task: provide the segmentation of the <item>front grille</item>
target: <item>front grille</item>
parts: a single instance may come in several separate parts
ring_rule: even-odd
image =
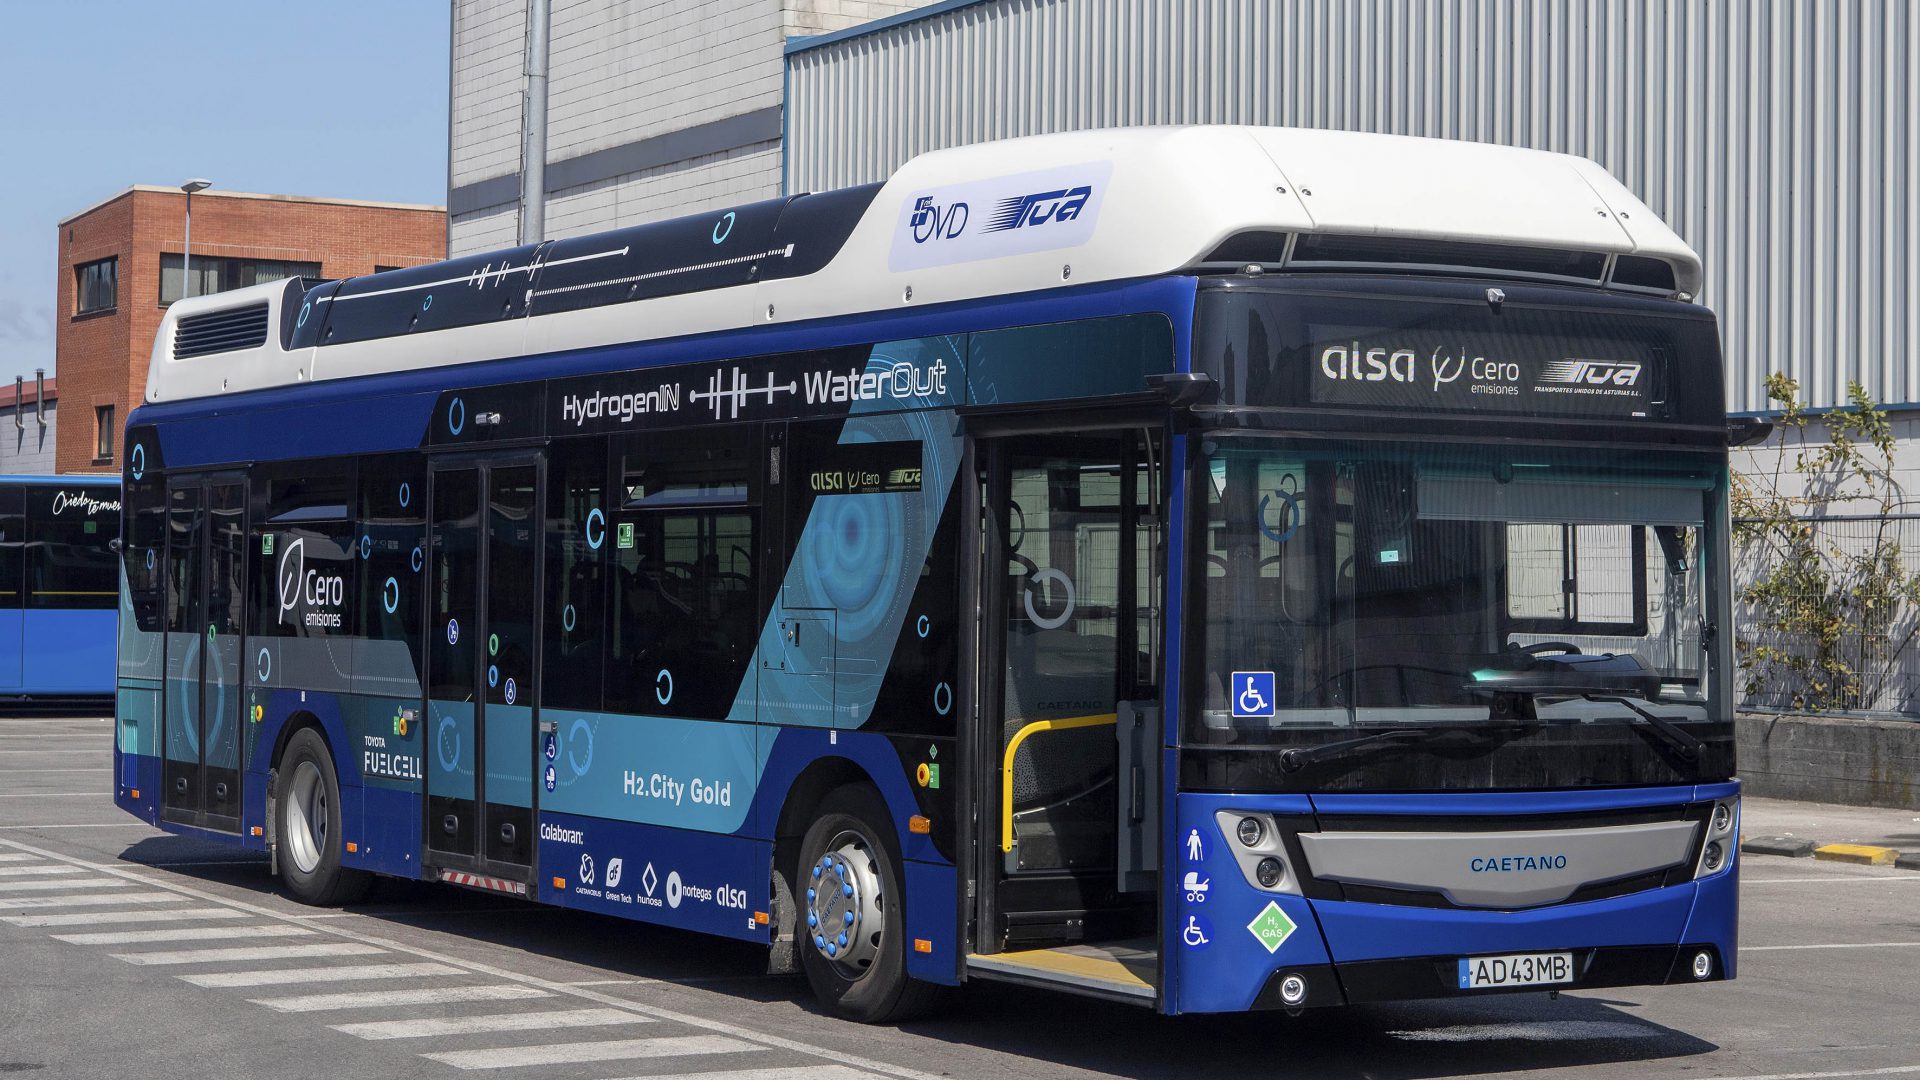
[[[173,345],[173,358],[180,359],[259,347],[266,342],[268,323],[268,304],[261,302],[243,307],[216,311],[184,317],[176,323]]]

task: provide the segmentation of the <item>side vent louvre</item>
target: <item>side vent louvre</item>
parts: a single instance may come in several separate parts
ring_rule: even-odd
[[[184,317],[176,323],[173,345],[173,358],[180,359],[260,347],[265,343],[268,329],[268,304],[262,303]]]

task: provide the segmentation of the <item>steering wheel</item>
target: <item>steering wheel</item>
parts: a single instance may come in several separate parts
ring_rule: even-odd
[[[1513,643],[1508,643],[1508,649],[1530,656],[1536,656],[1550,652],[1572,655],[1582,655],[1582,650],[1575,644],[1563,641],[1546,641],[1524,646]]]

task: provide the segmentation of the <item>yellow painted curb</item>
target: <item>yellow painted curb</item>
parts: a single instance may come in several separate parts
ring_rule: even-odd
[[[1895,848],[1861,844],[1838,843],[1816,847],[1813,854],[1816,859],[1868,865],[1892,865],[1901,853]]]

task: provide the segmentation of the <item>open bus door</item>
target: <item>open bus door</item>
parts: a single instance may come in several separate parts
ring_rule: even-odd
[[[1056,985],[1147,1004],[1157,1000],[1159,682],[1165,567],[1163,431],[1157,426],[1061,432],[1058,422],[1049,431],[980,437],[974,451],[980,505],[979,646],[973,798],[978,799],[971,974]]]

